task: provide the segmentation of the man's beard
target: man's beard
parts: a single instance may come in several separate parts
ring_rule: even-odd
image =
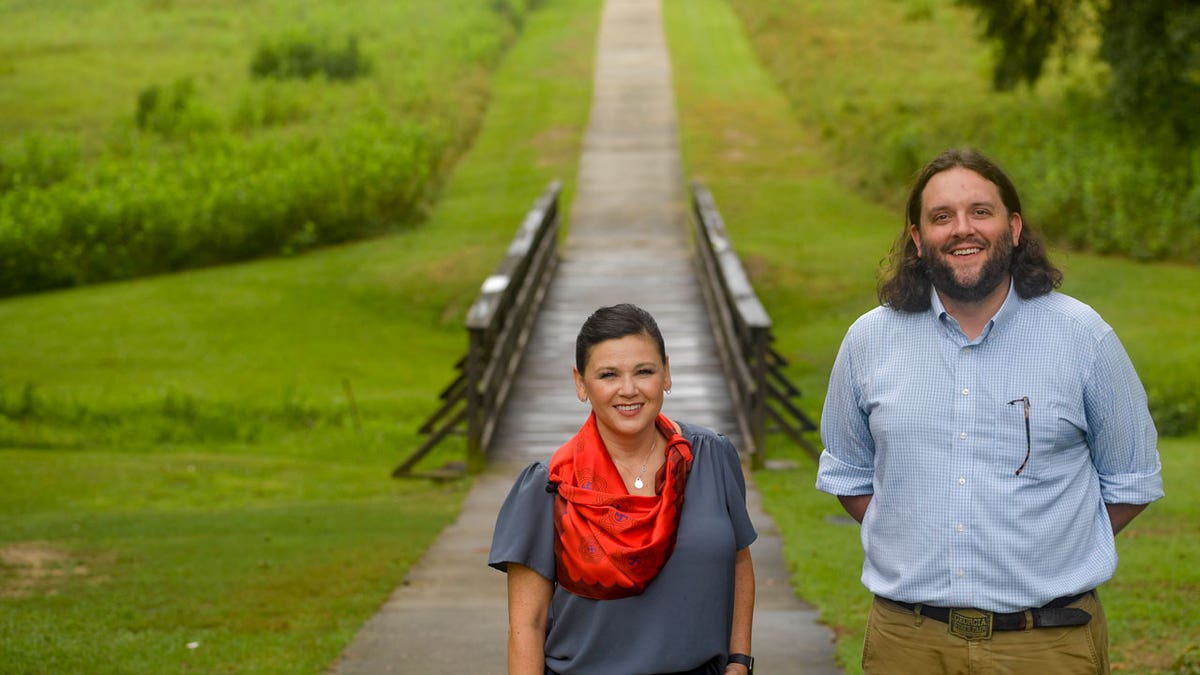
[[[984,299],[1002,283],[1008,275],[1014,249],[1010,235],[1000,237],[991,249],[976,281],[969,285],[962,284],[957,280],[953,269],[946,260],[949,254],[939,252],[921,257],[922,266],[933,285],[940,293],[958,302],[974,302]]]

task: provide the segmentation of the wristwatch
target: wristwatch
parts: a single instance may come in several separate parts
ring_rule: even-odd
[[[750,675],[753,675],[754,671],[754,661],[753,657],[745,654],[737,653],[733,653],[728,656],[727,663],[745,665],[748,669]]]

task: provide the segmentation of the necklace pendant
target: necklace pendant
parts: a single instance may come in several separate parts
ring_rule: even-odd
[[[634,486],[637,489],[641,489],[645,486],[640,476],[636,478],[635,477]]]

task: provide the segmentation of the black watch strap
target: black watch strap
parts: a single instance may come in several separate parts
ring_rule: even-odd
[[[727,662],[731,664],[738,664],[746,666],[749,672],[753,674],[754,670],[753,665],[755,660],[751,656],[739,653],[733,653],[728,656]]]

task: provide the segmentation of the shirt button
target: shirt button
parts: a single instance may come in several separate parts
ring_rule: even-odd
[[[962,391],[962,395],[967,396],[969,395],[969,390],[968,388],[964,388]]]
[[[960,439],[965,440],[967,439],[967,435],[965,432],[961,432],[963,433],[960,433]]]
[[[966,481],[965,477],[960,477],[958,480],[958,484],[961,485],[965,485]]]
[[[960,523],[961,524],[957,524],[955,529],[959,532],[963,532],[965,531],[965,527],[964,525]]]

